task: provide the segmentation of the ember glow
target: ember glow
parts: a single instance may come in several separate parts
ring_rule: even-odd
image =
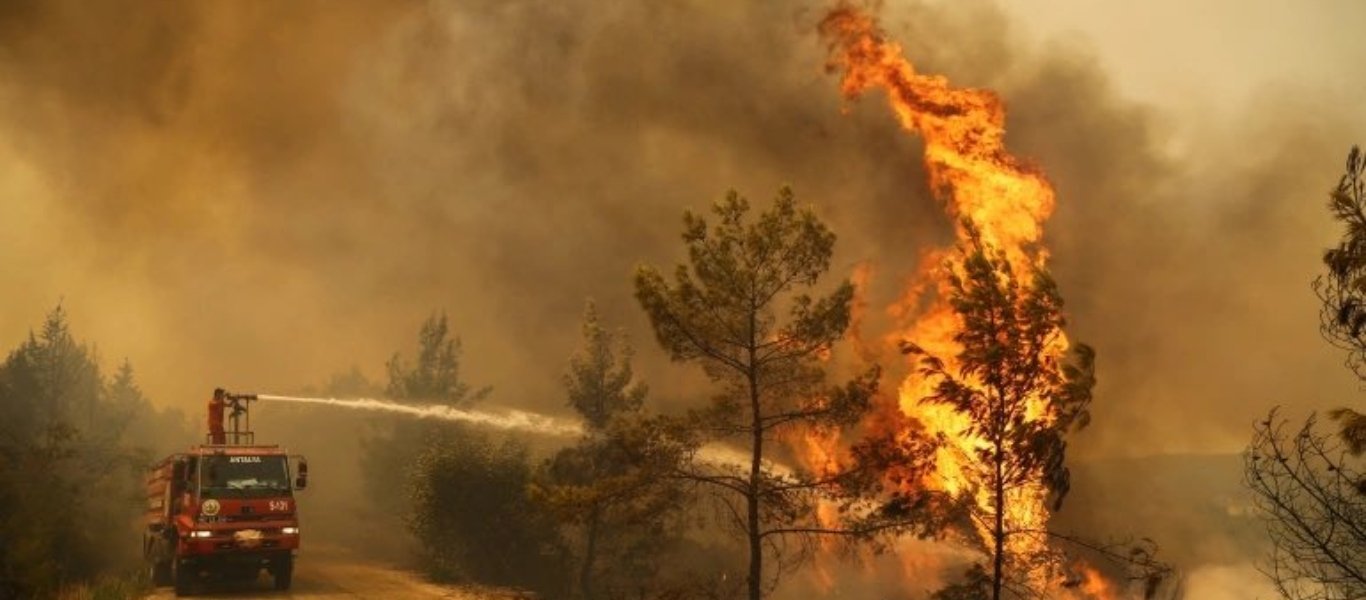
[[[969,224],[978,230],[985,246],[1003,253],[1016,276],[1047,266],[1048,254],[1042,243],[1043,227],[1054,209],[1055,197],[1051,184],[1040,171],[1009,153],[1004,146],[1006,115],[1003,101],[991,90],[955,87],[943,76],[917,73],[898,44],[886,39],[873,18],[846,5],[829,12],[819,29],[830,45],[829,68],[841,75],[841,91],[848,100],[881,89],[903,129],[923,139],[925,165],[933,192],[955,224],[957,241],[966,243]],[[953,337],[964,326],[949,304],[948,273],[964,273],[961,258],[949,247],[928,251],[906,295],[888,311],[903,318],[904,326],[893,338],[915,343],[931,355],[946,360],[952,371],[959,348]],[[914,373],[901,384],[896,408],[946,442],[938,452],[934,474],[920,484],[952,494],[968,493],[973,479],[967,457],[987,445],[985,439],[969,434],[967,418],[946,406],[922,403],[936,384]],[[1049,517],[1043,485],[1031,485],[1008,492],[1006,521],[1008,530],[1043,530]],[[1097,572],[1087,569],[1084,585],[1063,591],[1061,575],[1040,572],[1028,576],[1034,586],[1051,588],[1053,595],[1104,599],[1115,595]],[[1037,536],[1018,535],[1007,538],[1007,552],[1012,555],[1031,554],[1045,549],[1045,542]],[[1049,407],[1040,398],[1030,403],[1030,419],[1052,421]],[[1066,336],[1060,331],[1048,351],[1060,359],[1069,348]],[[984,509],[992,506],[992,495],[985,489],[976,493],[976,500]],[[983,545],[989,547],[990,529],[979,521],[976,534]]]

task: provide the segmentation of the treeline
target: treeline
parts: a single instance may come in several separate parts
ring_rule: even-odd
[[[759,597],[810,555],[815,528],[829,528],[834,535],[865,536],[911,522],[907,512],[876,519],[851,501],[858,492],[873,493],[872,461],[845,472],[804,477],[774,467],[774,461],[791,462],[778,436],[801,433],[803,427],[854,425],[867,413],[879,378],[876,367],[845,382],[831,382],[824,361],[848,327],[852,286],[839,281],[823,299],[807,295],[828,268],[835,237],[785,189],[771,208],[754,218],[746,200],[733,193],[713,210],[720,222],[711,230],[702,216],[688,213],[686,237],[696,258],[691,271],[703,281],[669,283],[654,269],[642,269],[636,278],[637,297],[655,325],[659,341],[675,360],[697,362],[718,386],[711,403],[681,415],[661,415],[649,408],[649,389],[632,371],[633,350],[589,304],[581,324],[583,338],[562,372],[564,401],[584,426],[582,438],[556,450],[530,447],[524,439],[447,423],[395,420],[376,428],[365,442],[364,473],[369,493],[384,514],[402,514],[427,572],[439,579],[521,587],[551,598],[617,599]],[[396,354],[387,365],[387,398],[476,409],[494,391],[469,383],[460,369],[461,346],[442,315],[423,323],[413,355]],[[861,530],[817,521],[818,503],[843,503],[851,516],[869,520]],[[716,447],[750,448],[730,456],[715,456]],[[759,353],[741,357],[746,343]]]
[[[845,382],[832,382],[824,362],[848,326],[852,286],[840,281],[825,298],[807,295],[828,268],[835,236],[784,189],[771,209],[751,216],[747,201],[733,193],[714,207],[715,227],[691,212],[685,218],[694,280],[670,282],[648,267],[636,274],[636,293],[664,348],[676,360],[697,363],[717,385],[712,402],[682,415],[661,415],[649,409],[648,388],[632,371],[632,349],[589,305],[583,318],[581,346],[568,358],[563,375],[564,400],[583,424],[583,437],[567,447],[539,454],[519,439],[446,423],[398,421],[380,428],[366,441],[365,472],[371,496],[389,511],[404,515],[427,571],[437,578],[526,588],[549,598],[759,598],[809,555],[817,528],[853,538],[911,523],[909,511],[877,519],[852,499],[873,491],[872,461],[847,471],[806,477],[775,466],[775,460],[790,463],[778,437],[812,427],[855,425],[868,411],[879,378],[876,367]],[[475,408],[493,391],[467,383],[460,369],[460,347],[442,316],[424,323],[412,358],[396,354],[388,364],[388,398]],[[842,503],[852,517],[869,520],[863,529],[818,521],[817,506],[822,502]],[[749,448],[722,456],[716,448]]]
[[[29,338],[9,352],[0,368],[0,598],[40,598],[54,596],[66,587],[92,583],[107,575],[139,567],[137,517],[145,507],[142,473],[155,454],[170,447],[188,445],[195,439],[182,413],[154,408],[139,388],[131,365],[125,360],[109,375],[103,370],[94,347],[78,340],[71,332],[64,309],[59,305]]]
[[[1080,344],[1062,357],[1054,352],[1064,323],[1060,293],[1045,271],[1015,266],[975,233],[958,249],[947,301],[961,324],[956,355],[905,345],[929,391],[920,401],[959,413],[986,445],[960,454],[961,492],[925,487],[942,441],[902,414],[891,394],[882,394],[880,367],[838,357],[852,321],[854,289],[849,281],[827,281],[836,236],[785,188],[760,212],[733,191],[704,214],[684,213],[682,238],[687,259],[672,269],[640,268],[631,283],[659,346],[673,360],[698,369],[712,383],[687,412],[663,415],[652,409],[648,389],[631,368],[633,351],[590,306],[583,317],[581,343],[563,370],[564,401],[583,422],[583,435],[566,447],[536,447],[526,439],[447,422],[368,418],[358,455],[366,511],[330,516],[335,526],[376,540],[392,529],[409,531],[425,569],[437,579],[521,587],[551,598],[613,599],[762,598],[821,549],[880,548],[902,535],[955,539],[975,556],[937,597],[944,599],[1036,597],[1058,582],[1075,585],[1073,559],[1052,543],[1018,543],[1051,536],[1042,523],[1023,531],[1013,519],[1038,489],[1056,507],[1068,492],[1065,437],[1086,423],[1094,377],[1092,351]],[[9,355],[0,374],[0,509],[5,595],[41,596],[117,567],[111,556],[137,559],[131,528],[141,501],[141,474],[159,440],[193,441],[179,415],[152,410],[125,363],[112,378],[103,375],[93,349],[74,341],[59,308],[36,334]],[[381,394],[395,400],[476,409],[495,393],[462,373],[460,342],[443,316],[432,316],[419,329],[415,352],[393,355],[383,385],[369,382],[356,370],[333,379],[319,393],[340,396]],[[330,435],[342,416],[309,414],[295,438],[355,446],[351,437]],[[1145,587],[1165,568],[1145,553],[1110,553]],[[817,464],[802,461],[793,448],[818,439],[831,454]],[[330,504],[347,497],[320,465],[314,495],[331,485]],[[1051,420],[1029,416],[1047,410]]]
[[[1145,546],[1123,549],[1038,530],[1022,531],[1009,520],[1020,489],[1043,490],[1055,508],[1067,494],[1066,436],[1087,422],[1095,355],[1081,344],[1068,357],[1048,354],[1064,324],[1060,293],[1045,271],[1018,271],[967,224],[946,289],[960,329],[953,356],[904,344],[928,390],[920,402],[955,410],[984,447],[959,455],[965,492],[954,495],[921,486],[942,444],[896,410],[879,412],[881,372],[875,365],[856,371],[831,359],[850,326],[853,289],[848,282],[824,283],[836,237],[786,190],[759,215],[734,192],[712,207],[710,216],[685,213],[683,235],[687,261],[668,272],[643,266],[634,279],[635,294],[661,349],[673,360],[698,367],[713,384],[691,411],[666,415],[652,411],[648,388],[632,370],[632,349],[589,304],[582,323],[582,340],[563,372],[564,401],[583,422],[583,436],[562,448],[534,447],[525,440],[452,423],[372,418],[358,454],[369,513],[341,517],[342,525],[364,535],[390,527],[409,531],[427,572],[439,579],[521,587],[551,598],[597,600],[765,597],[819,548],[880,547],[902,535],[954,540],[978,556],[933,599],[1046,597],[1038,582],[1076,586],[1058,544],[1020,544],[1022,537],[1065,539],[1095,560],[1113,560],[1141,595],[1152,597],[1169,570]],[[182,413],[152,407],[126,360],[107,374],[94,347],[74,336],[60,305],[0,363],[0,598],[47,598],[109,579],[114,596],[137,593],[136,583],[117,589],[117,574],[136,568],[143,471],[156,457],[198,438]],[[1285,599],[1352,598],[1366,596],[1366,470],[1366,415],[1345,407],[1332,413],[1338,432],[1320,433],[1313,416],[1300,426],[1275,414],[1258,424],[1246,457],[1246,480],[1267,523],[1273,551],[1264,568]],[[1347,351],[1349,368],[1366,378],[1366,157],[1354,148],[1329,205],[1346,234],[1322,259],[1328,273],[1317,281],[1324,337]],[[420,327],[415,353],[393,355],[383,385],[370,382],[355,369],[315,391],[336,396],[383,395],[396,400],[476,408],[494,392],[470,383],[461,370],[461,345],[443,316],[433,316]],[[806,435],[836,443],[840,455],[818,465],[804,464],[789,449]],[[1044,422],[1026,417],[1041,406],[1055,417]],[[310,433],[327,438],[332,421]]]
[[[704,517],[672,474],[679,461],[678,446],[665,435],[661,419],[645,409],[647,388],[632,375],[627,345],[601,323],[591,304],[585,314],[583,347],[574,355],[564,379],[567,400],[582,419],[587,433],[576,443],[557,451],[534,447],[515,435],[493,433],[458,424],[395,420],[376,427],[365,441],[363,463],[366,486],[380,513],[403,515],[403,523],[417,541],[418,557],[427,572],[438,580],[510,586],[537,591],[549,598],[672,598],[729,596],[712,588],[742,586],[744,573],[731,567],[744,559],[724,539],[697,525]],[[458,342],[449,333],[445,316],[435,316],[423,324],[415,360],[409,362],[397,355],[389,364],[390,381],[385,390],[388,396],[426,403],[438,398],[453,406],[476,407],[492,390],[469,388],[460,378]]]
[[[959,249],[963,271],[950,282],[951,305],[964,325],[958,355],[944,356],[906,345],[932,391],[923,401],[957,411],[973,423],[970,433],[995,445],[963,456],[966,491],[954,495],[920,485],[933,469],[938,441],[896,409],[879,411],[881,372],[877,366],[832,359],[850,327],[854,289],[848,281],[825,282],[836,236],[784,188],[766,210],[752,212],[748,201],[733,192],[704,215],[685,213],[683,237],[688,261],[666,272],[643,266],[634,277],[635,294],[661,348],[675,361],[697,366],[714,385],[685,414],[660,414],[650,408],[648,387],[632,371],[630,346],[589,305],[582,323],[582,340],[563,373],[564,400],[584,424],[581,439],[555,451],[540,454],[516,438],[445,423],[397,421],[376,427],[366,442],[365,477],[370,493],[387,513],[402,514],[428,572],[439,579],[514,586],[537,591],[545,598],[618,599],[763,598],[821,549],[882,548],[901,535],[954,539],[982,557],[933,597],[947,599],[1037,597],[1050,585],[1076,586],[1074,557],[1052,542],[1017,543],[1018,537],[1049,538],[1045,530],[1020,531],[1013,519],[1025,488],[1043,490],[1055,507],[1067,493],[1064,436],[1085,424],[1094,380],[1092,350],[1080,344],[1067,357],[1049,354],[1064,324],[1058,289],[1043,271],[1019,272],[976,234]],[[389,360],[386,393],[389,398],[470,408],[495,392],[470,383],[460,371],[461,346],[442,315],[422,325],[415,354]],[[1093,560],[1109,560],[1149,597],[1169,570],[1145,548],[1121,548],[1070,538]],[[822,465],[805,465],[793,451],[806,435],[829,441],[834,454]],[[1054,417],[1046,422],[1026,416],[1040,405]],[[991,489],[989,503],[975,493]]]

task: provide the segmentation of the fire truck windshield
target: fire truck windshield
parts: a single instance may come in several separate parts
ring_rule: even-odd
[[[268,496],[290,491],[287,462],[284,456],[217,455],[201,457],[200,497],[211,498],[236,498]]]

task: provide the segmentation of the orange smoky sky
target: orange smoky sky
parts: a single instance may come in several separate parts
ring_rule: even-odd
[[[563,403],[558,384],[586,297],[596,298],[606,321],[629,331],[657,402],[674,407],[706,393],[657,351],[631,296],[629,277],[636,263],[669,264],[680,259],[679,216],[735,188],[760,203],[786,182],[840,234],[835,272],[846,277],[861,263],[874,264],[867,326],[872,340],[923,249],[951,240],[951,226],[926,190],[917,140],[901,133],[880,98],[843,102],[815,31],[824,2],[306,2],[57,2],[9,1],[0,14],[0,341],[12,348],[60,301],[107,365],[128,357],[155,402],[194,410],[214,386],[284,394],[354,366],[378,380],[391,353],[408,348],[423,317],[444,310],[464,343],[468,381],[495,387],[490,403],[556,412]],[[1094,425],[1075,442],[1083,456],[1232,451],[1244,444],[1249,423],[1274,403],[1306,410],[1350,401],[1357,385],[1317,333],[1316,302],[1309,288],[1320,252],[1337,234],[1323,206],[1349,144],[1366,139],[1360,111],[1366,87],[1351,80],[1362,42],[1333,43],[1365,14],[1356,2],[1210,2],[1188,11],[1175,4],[1072,2],[882,2],[882,22],[922,69],[999,91],[1010,111],[1007,145],[1048,172],[1059,200],[1046,234],[1076,339],[1097,347],[1099,376]],[[1146,27],[1147,35],[1122,34],[1125,23]]]

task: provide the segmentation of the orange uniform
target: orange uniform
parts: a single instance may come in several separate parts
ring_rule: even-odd
[[[213,396],[208,405],[208,429],[210,433],[210,444],[217,445],[222,445],[226,444],[226,436],[224,428],[224,410],[226,405],[225,396],[225,391],[221,388],[215,390]]]

